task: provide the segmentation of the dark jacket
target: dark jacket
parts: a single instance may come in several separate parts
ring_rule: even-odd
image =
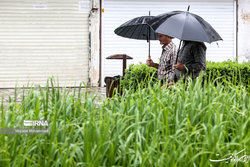
[[[187,68],[183,71],[179,71],[175,69],[174,76],[174,80],[177,81],[179,80],[181,75],[182,75],[185,77],[188,75],[192,75],[192,78],[194,78],[198,77],[201,71],[206,69],[206,47],[204,43],[203,42],[185,41],[184,41],[183,45],[179,52],[178,53],[178,58],[182,64],[184,64],[186,67]]]

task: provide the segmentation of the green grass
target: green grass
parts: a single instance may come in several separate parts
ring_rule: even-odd
[[[249,166],[242,162],[225,164],[227,162],[210,162],[209,159],[223,159],[246,148],[246,154],[250,156],[250,122],[249,93],[244,86],[224,85],[209,83],[201,84],[201,80],[191,81],[185,84],[181,82],[168,89],[161,90],[159,83],[151,84],[145,89],[141,89],[139,84],[136,91],[128,89],[123,91],[123,97],[116,95],[111,99],[103,99],[102,104],[96,104],[96,96],[76,90],[70,91],[66,88],[62,91],[54,86],[53,81],[45,88],[31,88],[27,95],[22,97],[22,102],[16,102],[17,91],[14,98],[10,98],[8,104],[1,103],[0,127],[22,127],[23,120],[32,119],[36,120],[43,119],[50,119],[50,135],[30,135],[24,134],[20,135],[0,135],[0,167],[12,166],[84,166],[89,167],[108,166],[139,166],[143,167],[188,166],[198,166],[202,167],[211,166]]]

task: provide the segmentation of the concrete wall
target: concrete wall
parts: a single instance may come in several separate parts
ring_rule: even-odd
[[[238,0],[238,39],[238,50],[239,62],[247,61],[250,62],[250,0]]]

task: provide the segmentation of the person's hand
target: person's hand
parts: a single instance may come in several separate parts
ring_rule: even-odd
[[[170,81],[167,86],[168,87],[172,86],[174,83],[171,81]]]
[[[153,63],[152,59],[147,59],[146,64],[151,67],[155,66],[154,65],[154,61]]]
[[[165,83],[162,87],[161,85],[161,90],[165,89],[167,86],[167,88],[173,85],[174,84],[171,80],[167,85]]]
[[[183,71],[185,68],[184,64],[182,64],[179,60],[178,58],[177,60],[177,64],[174,65],[174,68],[180,71]]]

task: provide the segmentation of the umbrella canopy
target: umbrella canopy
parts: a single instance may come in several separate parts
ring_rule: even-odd
[[[145,40],[149,41],[150,40],[157,40],[158,38],[157,34],[155,32],[152,28],[153,27],[149,26],[147,22],[155,17],[153,16],[142,16],[130,20],[126,22],[117,28],[116,28],[114,32],[118,35],[124,37],[134,39]]]
[[[158,33],[164,34],[173,37],[175,37],[181,40],[193,41],[204,42],[210,43],[215,41],[222,40],[222,39],[212,26],[201,17],[195,14],[189,13],[191,12],[181,11],[175,11],[167,13],[166,13],[156,16],[147,22],[150,26]]]
[[[151,59],[150,52],[150,40],[157,40],[158,38],[158,36],[152,28],[148,23],[148,21],[154,18],[154,16],[150,16],[150,12],[149,11],[149,16],[145,16],[137,17],[126,22],[117,28],[116,28],[114,32],[118,35],[124,37],[133,39],[146,40],[147,40],[149,46],[148,47],[148,59]]]

